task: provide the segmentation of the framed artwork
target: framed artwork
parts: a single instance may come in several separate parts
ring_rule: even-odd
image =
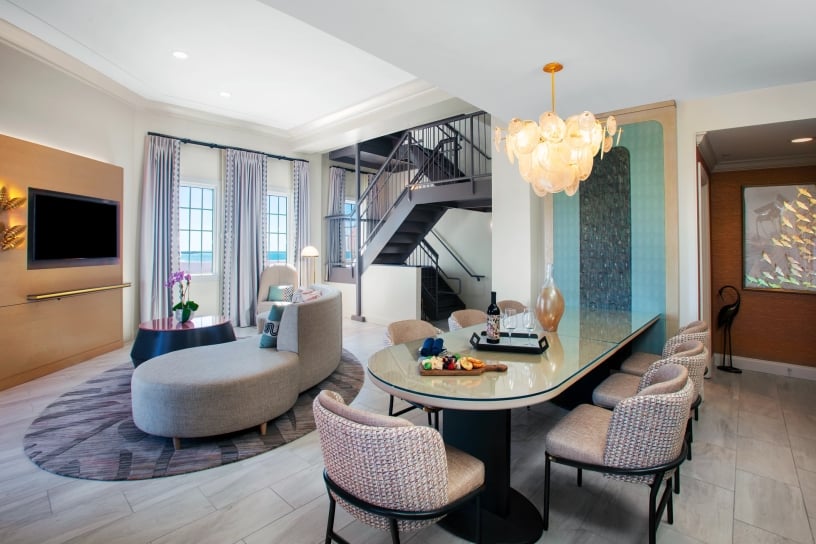
[[[816,294],[816,184],[792,184],[792,185],[746,186],[742,187],[743,207],[743,288],[750,289]]]

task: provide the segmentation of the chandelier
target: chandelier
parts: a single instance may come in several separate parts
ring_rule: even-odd
[[[511,164],[518,159],[520,173],[523,179],[532,185],[535,194],[539,196],[564,191],[571,197],[577,190],[580,182],[588,178],[592,170],[594,157],[601,151],[601,157],[610,150],[616,133],[619,142],[621,132],[614,117],[610,115],[604,122],[597,120],[589,110],[563,120],[555,114],[555,74],[564,68],[560,63],[552,62],[543,66],[543,71],[551,75],[551,91],[552,109],[540,116],[538,122],[513,118],[504,132],[499,126],[494,129],[494,144],[498,152],[503,139],[506,153]]]

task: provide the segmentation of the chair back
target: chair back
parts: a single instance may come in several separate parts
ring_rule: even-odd
[[[497,305],[502,313],[508,308],[511,308],[516,310],[519,315],[524,312],[525,308],[524,304],[518,301],[510,299],[497,301]]]
[[[441,435],[433,428],[415,425],[404,419],[367,412],[345,405],[338,393],[322,390],[312,404],[327,474],[340,487],[356,497],[380,507],[410,511],[423,511],[443,507],[448,501],[448,485],[446,451]],[[360,521],[383,530],[390,530],[387,518],[362,510],[335,496],[336,500],[351,514]],[[398,521],[400,531],[412,531],[434,523],[437,519],[416,521]]]
[[[487,320],[487,314],[483,311],[476,309],[465,309],[452,312],[448,320],[449,330],[452,331],[479,324],[485,324]]]
[[[694,385],[694,398],[702,393],[704,384],[704,374],[710,355],[702,341],[693,339],[684,341],[675,345],[674,353],[654,363],[650,366],[650,370],[664,364],[675,363],[680,364],[688,369],[689,377]],[[641,378],[641,385],[643,385],[646,374]]]
[[[263,302],[267,301],[270,287],[276,285],[291,285],[296,290],[298,286],[298,275],[297,271],[292,265],[284,264],[276,264],[265,268],[262,273],[259,280],[258,297],[257,301],[259,305]]]
[[[700,340],[711,355],[711,336],[710,329],[707,322],[698,320],[689,323],[679,329],[677,334],[669,339],[664,345],[663,354],[663,358],[672,355],[678,350],[678,345],[689,340]]]
[[[387,346],[396,345],[435,336],[442,332],[429,322],[416,319],[410,319],[390,323],[387,327],[385,337],[385,343]]]
[[[646,388],[637,395],[623,399],[614,408],[607,434],[607,439],[604,452],[604,464],[613,467],[640,468],[656,467],[670,462],[678,458],[682,453],[687,421],[694,393],[694,385],[688,377],[679,390],[655,393],[655,389]],[[651,483],[655,476],[607,475],[611,477],[634,482]],[[682,370],[674,368],[663,371],[675,388],[680,381],[674,379],[683,374]],[[679,366],[674,363],[666,366]]]

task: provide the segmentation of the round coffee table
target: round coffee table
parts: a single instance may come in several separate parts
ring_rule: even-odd
[[[171,317],[156,319],[140,323],[139,328],[131,352],[131,359],[135,367],[147,360],[162,354],[191,347],[216,344],[232,341],[236,339],[232,325],[228,317],[222,316],[201,316],[182,323]]]

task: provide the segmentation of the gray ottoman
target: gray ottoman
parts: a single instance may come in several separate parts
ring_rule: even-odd
[[[180,438],[218,435],[257,426],[265,434],[267,422],[286,412],[295,404],[299,391],[299,361],[297,353],[259,348],[257,335],[234,342],[190,348],[166,354],[146,361],[134,370],[131,384],[133,419],[138,428],[152,435],[172,437],[176,448],[180,447]]]

